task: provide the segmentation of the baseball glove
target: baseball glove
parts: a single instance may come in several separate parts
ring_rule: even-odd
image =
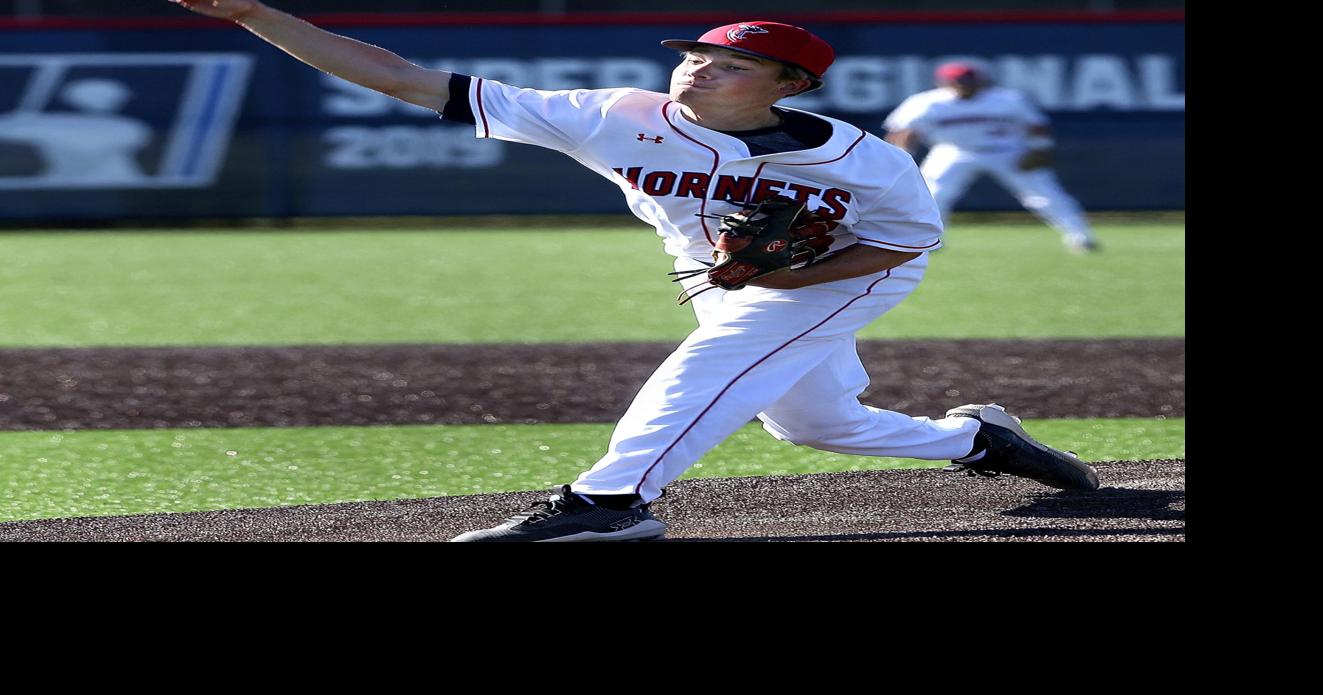
[[[741,203],[746,209],[727,215],[704,215],[721,221],[713,255],[715,265],[705,269],[672,273],[676,282],[706,273],[710,286],[696,292],[682,291],[678,299],[681,305],[703,292],[716,287],[728,290],[739,290],[755,279],[790,267],[811,264],[830,247],[834,239],[829,232],[838,224],[808,211],[804,203],[783,196],[774,196],[757,203]]]

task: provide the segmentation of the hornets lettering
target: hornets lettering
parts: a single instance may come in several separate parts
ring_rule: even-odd
[[[835,187],[824,189],[811,185],[768,178],[760,178],[726,175],[719,175],[714,186],[711,175],[701,172],[652,171],[645,174],[641,166],[612,168],[614,172],[629,182],[632,188],[654,197],[664,196],[701,198],[733,202],[749,201],[758,202],[776,194],[791,197],[810,206],[817,204],[816,213],[832,221],[843,220],[848,210],[846,205],[853,197],[850,192]]]

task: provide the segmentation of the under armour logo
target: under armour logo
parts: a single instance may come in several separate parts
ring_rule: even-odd
[[[766,246],[766,251],[770,253],[775,253],[785,248],[787,244],[787,242],[783,240],[774,240]]]
[[[751,25],[741,24],[736,28],[732,29],[727,32],[727,38],[733,42],[741,40],[750,34],[767,34],[769,32],[761,27]]]
[[[631,516],[609,524],[608,527],[615,531],[620,531],[631,527],[637,524],[638,520]]]
[[[638,133],[637,136],[638,141],[642,142],[644,141],[651,140],[655,144],[661,144],[664,138],[663,136],[648,136],[644,133]]]

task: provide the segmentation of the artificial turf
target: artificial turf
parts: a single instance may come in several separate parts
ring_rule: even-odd
[[[595,229],[432,231],[142,231],[0,233],[0,347],[678,341],[694,326],[691,310],[675,305],[668,258],[650,229],[636,227]],[[571,480],[603,452],[610,425],[578,425],[0,432],[0,520],[201,510],[502,492],[546,487]],[[860,333],[860,338],[1081,338],[1183,336],[1185,298],[1184,223],[1096,225],[1105,251],[1091,256],[1064,254],[1055,233],[1041,225],[954,225],[946,236],[948,247],[933,255],[928,276],[911,298]],[[752,476],[944,465],[938,462],[846,456],[789,446],[750,426],[738,432],[688,471],[684,477]],[[1185,457],[1184,419],[1030,421],[1030,432],[1055,446],[1077,450],[1088,460],[1128,460]]]
[[[573,230],[305,231],[0,232],[0,347],[650,341],[678,341],[695,325],[691,309],[675,305],[670,263],[653,231],[640,227]],[[1184,223],[1098,225],[1104,252],[1081,257],[1065,254],[1055,232],[1042,225],[954,225],[946,236],[947,247],[932,255],[928,276],[911,297],[860,333],[861,338],[1003,338],[1184,336]]]
[[[47,518],[193,511],[474,494],[539,489],[571,481],[604,451],[611,425],[573,425],[501,425],[48,431],[0,433],[0,521]],[[748,425],[712,451],[682,477],[686,478],[784,475],[841,471],[942,466],[947,462],[851,456],[798,447],[772,439],[755,425]],[[1025,427],[1037,438],[1056,447],[1075,450],[1086,460],[1143,460],[1185,457],[1185,419],[1028,420]]]

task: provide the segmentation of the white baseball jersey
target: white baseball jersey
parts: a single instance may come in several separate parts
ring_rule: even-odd
[[[726,214],[740,209],[729,201],[756,201],[773,194],[799,198],[816,212],[839,222],[833,251],[856,243],[902,251],[926,251],[939,247],[942,228],[938,209],[910,155],[847,123],[827,118],[833,132],[820,146],[752,157],[743,140],[690,123],[667,95],[634,89],[538,91],[475,78],[469,86],[469,105],[477,135],[557,149],[620,186],[633,213],[656,228],[678,271],[701,271],[684,283],[688,291],[708,287],[691,302],[700,326],[653,372],[616,426],[605,455],[570,485],[581,495],[634,495],[649,502],[708,451],[757,416],[771,436],[798,444],[859,455],[952,459],[969,453],[979,424],[970,418],[931,420],[864,406],[857,399],[869,380],[855,349],[855,333],[909,295],[926,272],[927,253],[893,269],[787,291],[750,286],[734,292],[711,287],[701,272],[718,235],[713,222],[697,214]]]
[[[987,87],[969,99],[960,99],[953,89],[939,88],[912,95],[901,103],[884,121],[883,126],[890,131],[906,129],[917,131],[929,144],[954,146],[960,149],[984,152],[1026,150],[1025,140],[1029,127],[1049,124],[1047,117],[1031,103],[1024,94],[1016,90],[1000,87]]]
[[[1096,246],[1093,232],[1078,201],[1066,192],[1051,169],[1046,166],[1024,171],[1020,166],[1021,156],[1029,149],[1028,132],[1032,126],[1048,126],[1049,120],[1023,93],[1009,88],[987,87],[968,99],[961,99],[951,88],[940,88],[916,94],[903,101],[882,123],[888,131],[914,130],[932,147],[920,168],[943,218],[947,219],[957,202],[980,175],[988,174],[1013,194],[1022,205],[1061,233],[1064,242],[1072,249]]]
[[[620,186],[634,215],[657,229],[670,255],[710,260],[717,234],[713,221],[695,214],[728,214],[739,208],[724,201],[756,201],[772,193],[797,198],[825,217],[838,221],[832,253],[855,242],[900,251],[926,251],[940,247],[941,223],[921,175],[907,153],[848,123],[823,117],[834,127],[831,139],[820,147],[753,157],[740,139],[690,123],[668,95],[631,88],[551,91],[518,88],[474,77],[469,96],[478,136],[537,145],[560,151]]]

